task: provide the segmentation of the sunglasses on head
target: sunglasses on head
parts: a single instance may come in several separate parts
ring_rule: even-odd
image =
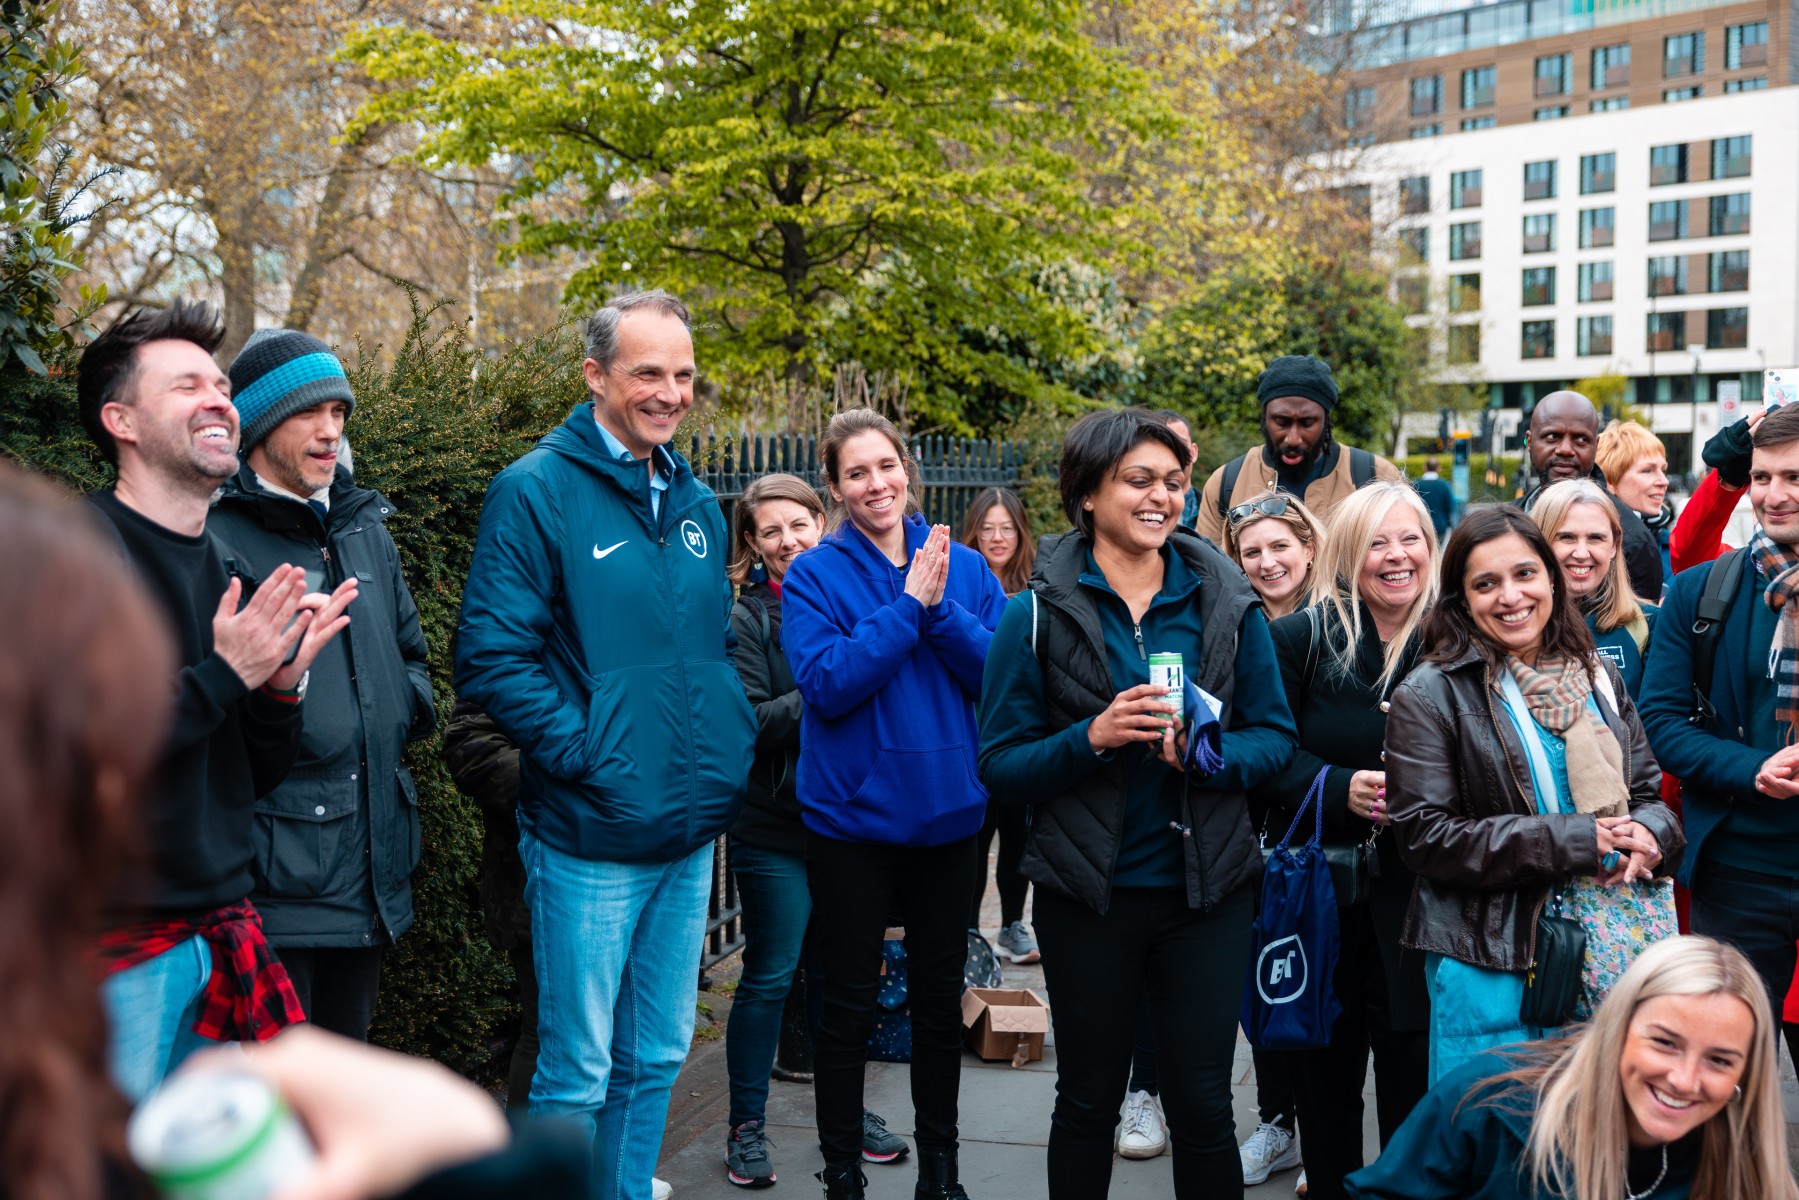
[[[1259,516],[1272,518],[1284,516],[1288,509],[1288,498],[1284,495],[1277,495],[1258,502],[1245,503],[1231,508],[1227,515],[1230,526],[1235,528]]]

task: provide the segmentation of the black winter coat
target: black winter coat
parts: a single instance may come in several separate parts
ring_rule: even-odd
[[[419,812],[414,781],[400,759],[406,742],[428,735],[435,726],[435,711],[418,613],[401,570],[397,548],[382,525],[394,506],[374,491],[357,487],[342,469],[336,477],[325,522],[304,502],[264,492],[248,466],[226,483],[207,526],[246,577],[261,579],[283,564],[304,566],[326,592],[353,575],[360,593],[348,610],[352,623],[314,660],[302,712],[302,748],[294,768],[279,787],[256,802],[253,900],[270,943],[277,947],[355,947],[387,944],[411,927],[413,916],[410,876],[420,855]]]
[[[750,585],[734,605],[729,619],[736,639],[734,662],[757,719],[755,754],[743,811],[730,831],[733,838],[762,849],[799,857],[806,853],[806,832],[797,795],[797,781],[802,700],[781,646],[781,596],[765,582]]]

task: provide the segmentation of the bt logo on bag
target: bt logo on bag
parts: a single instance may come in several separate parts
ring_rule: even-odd
[[[1308,969],[1304,946],[1296,934],[1273,941],[1263,948],[1258,960],[1256,975],[1257,990],[1265,1004],[1276,1005],[1290,1003],[1300,998],[1305,993]]]

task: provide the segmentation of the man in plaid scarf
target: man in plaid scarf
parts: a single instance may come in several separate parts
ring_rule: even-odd
[[[1735,944],[1751,957],[1778,1012],[1794,976],[1799,934],[1799,745],[1793,744],[1799,723],[1799,406],[1773,409],[1755,430],[1749,492],[1758,526],[1745,551],[1740,580],[1722,621],[1704,635],[1694,633],[1698,604],[1713,571],[1735,555],[1679,573],[1670,587],[1645,667],[1640,712],[1652,747],[1664,770],[1681,779],[1688,848],[1680,880],[1692,889],[1691,930]],[[1714,638],[1712,677],[1696,681],[1693,649],[1700,635]],[[1700,717],[1695,692],[1704,693],[1716,715]]]

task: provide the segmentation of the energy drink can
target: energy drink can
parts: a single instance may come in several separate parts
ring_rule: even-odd
[[[166,1200],[262,1200],[303,1175],[314,1161],[314,1152],[300,1124],[268,1082],[247,1070],[230,1069],[180,1074],[152,1095],[132,1118],[127,1129],[130,1154]]]
[[[1180,652],[1151,653],[1149,657],[1149,682],[1163,689],[1171,702],[1181,706],[1184,698],[1184,660]],[[1178,711],[1168,717],[1177,728],[1182,724],[1182,714]]]

